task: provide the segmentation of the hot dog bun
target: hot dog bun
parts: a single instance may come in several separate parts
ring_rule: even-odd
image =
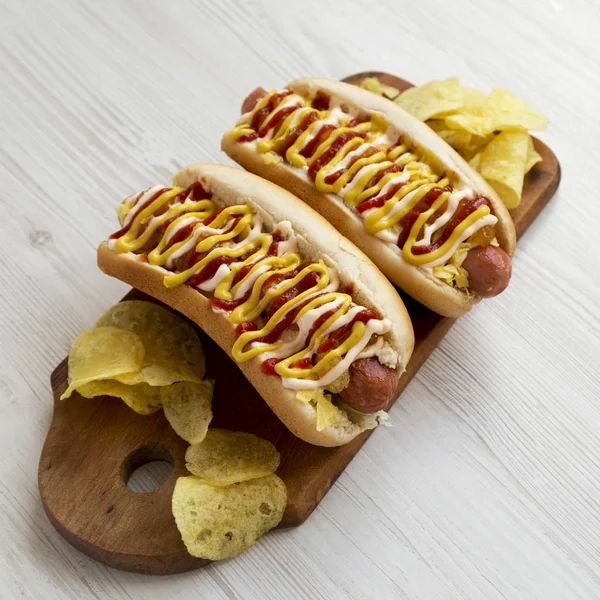
[[[279,187],[256,176],[235,168],[209,164],[196,164],[185,168],[173,177],[174,184],[185,188],[199,181],[213,196],[218,205],[229,206],[248,202],[269,227],[282,221],[291,221],[298,242],[299,252],[308,259],[324,258],[334,264],[343,284],[354,283],[353,297],[364,306],[376,310],[392,322],[392,327],[385,337],[399,356],[397,372],[403,372],[412,352],[414,341],[412,326],[403,303],[394,289],[369,259],[351,243],[340,235],[328,222],[291,194]],[[227,319],[226,314],[213,311],[206,296],[190,286],[165,287],[163,280],[166,270],[139,260],[138,255],[130,253],[117,253],[109,249],[107,242],[102,242],[98,249],[98,264],[101,270],[156,298],[182,313],[199,325],[232,358],[232,347],[236,338],[232,324]],[[257,358],[237,364],[244,374],[276,414],[295,435],[312,444],[324,446],[336,446],[346,444],[367,428],[365,422],[348,422],[342,426],[332,425],[318,432],[316,428],[316,409],[310,404],[304,404],[296,399],[295,392],[282,386],[280,377],[264,374],[260,367],[261,361]]]
[[[239,143],[226,133],[222,140],[222,149],[234,160],[245,168],[285,188],[303,200],[322,215],[342,233],[368,255],[391,281],[437,313],[454,318],[468,312],[479,297],[451,287],[432,275],[430,271],[413,265],[406,261],[397,245],[383,240],[367,232],[360,216],[337,195],[320,193],[304,171],[284,162],[265,160],[266,155],[258,153],[252,144]],[[285,88],[302,95],[312,95],[317,91],[322,91],[336,100],[358,109],[361,116],[379,114],[394,127],[410,138],[411,142],[439,166],[440,170],[457,174],[461,182],[476,192],[489,198],[498,221],[496,227],[498,244],[510,257],[514,253],[516,238],[514,225],[507,210],[493,189],[445,142],[426,125],[413,117],[392,101],[356,86],[322,78],[302,78],[289,83]]]

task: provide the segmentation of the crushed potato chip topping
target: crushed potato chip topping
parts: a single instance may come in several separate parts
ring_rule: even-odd
[[[310,389],[308,390],[298,390],[296,393],[296,399],[300,402],[304,404],[312,403],[316,403],[323,395],[323,390],[319,389]]]
[[[305,404],[312,403],[316,408],[316,427],[317,431],[321,431],[326,428],[336,423],[338,420],[343,418],[343,412],[334,405],[331,400],[331,394],[325,394],[323,389],[313,389],[309,390],[300,390],[296,392],[296,399]]]
[[[265,165],[273,165],[281,163],[283,161],[282,157],[277,154],[274,152],[268,152],[263,155],[263,161]]]
[[[440,266],[433,267],[433,275],[443,281],[447,284],[462,290],[466,290],[468,287],[468,273],[464,268],[455,266],[451,264]]]
[[[324,388],[328,391],[333,394],[337,394],[341,392],[347,388],[350,382],[350,374],[347,368],[342,374]],[[340,362],[341,358],[338,358],[331,361],[331,369]]]
[[[340,414],[339,410],[331,401],[331,395],[325,393],[317,402],[316,408],[317,414],[317,420],[316,427],[317,431],[321,431],[326,428],[334,424],[337,420]]]

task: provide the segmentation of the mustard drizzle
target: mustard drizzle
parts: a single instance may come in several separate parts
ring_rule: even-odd
[[[287,252],[281,256],[268,256],[267,252],[273,241],[272,234],[260,231],[255,237],[251,235],[254,216],[249,204],[227,206],[206,226],[202,222],[215,213],[218,206],[211,200],[192,201],[189,197],[183,202],[170,202],[185,191],[181,188],[173,187],[160,194],[145,208],[136,213],[125,233],[113,241],[113,250],[120,252],[139,252],[151,242],[155,246],[147,254],[148,264],[164,267],[173,255],[192,240],[198,232],[202,233],[191,252],[204,253],[192,266],[179,272],[169,271],[163,280],[166,287],[180,286],[216,258],[223,256],[239,258],[246,257],[229,265],[230,270],[217,284],[214,290],[214,298],[231,302],[245,282],[250,281],[262,267],[268,266],[269,270],[259,275],[250,287],[248,299],[228,313],[228,320],[233,324],[257,321],[273,301],[298,284],[313,271],[318,274],[317,283],[285,303],[264,323],[258,323],[258,330],[244,332],[236,340],[232,349],[233,358],[239,362],[245,362],[261,354],[278,349],[284,342],[254,345],[251,343],[269,334],[286,314],[312,295],[322,293],[310,301],[295,316],[294,323],[311,310],[337,299],[341,301],[340,306],[306,342],[307,347],[276,364],[276,373],[282,377],[319,379],[326,372],[361,339],[366,327],[364,323],[355,323],[350,335],[342,344],[326,353],[309,369],[291,367],[295,361],[314,354],[324,338],[323,333],[353,306],[351,295],[337,291],[321,292],[331,284],[331,269],[321,261],[306,264],[295,276],[269,288],[261,298],[261,292],[266,281],[275,274],[287,274],[295,270],[303,261],[297,252]],[[136,208],[129,198],[122,203],[119,213],[122,224],[128,212]],[[172,243],[171,239],[182,225],[191,227],[185,238]],[[247,265],[252,266],[241,280],[233,284],[236,274]],[[168,220],[170,225],[161,230]]]
[[[317,148],[312,157],[306,158],[301,155],[302,150],[324,125],[331,111],[318,111],[311,107],[311,100],[296,94],[285,96],[286,105],[293,99],[300,106],[269,133],[268,139],[258,139],[257,144],[258,153],[273,151],[278,143],[287,137],[293,123],[298,124],[312,111],[318,117],[298,138],[286,152],[285,160],[296,167],[309,167],[325,153],[343,133],[354,131],[367,133],[366,139],[353,138],[343,145],[330,160],[317,171],[314,184],[320,192],[340,194],[347,205],[355,207],[365,200],[377,197],[386,184],[401,177],[407,178],[406,183],[381,207],[363,216],[365,230],[372,234],[392,229],[418,205],[428,191],[435,187],[444,187],[450,182],[437,174],[404,144],[396,146],[378,145],[376,154],[366,157],[359,157],[332,185],[324,181],[350,153],[365,143],[371,143],[387,129],[388,124],[383,117],[373,114],[370,120],[351,127],[345,126],[353,118],[349,114],[346,124],[342,122]],[[417,255],[412,253],[412,246],[429,219],[435,214],[435,210],[427,210],[413,224],[402,250],[405,260],[416,265],[424,265],[440,258],[455,244],[464,230],[491,211],[477,210],[455,228],[444,245],[430,253]],[[273,90],[262,98],[242,123],[228,133],[233,139],[256,132],[250,125],[255,114],[267,105],[277,90]],[[380,171],[394,163],[404,166],[403,172],[388,173],[374,185],[365,189],[370,180]],[[398,212],[392,210],[413,190],[418,190]],[[447,202],[450,193],[444,192],[435,204],[437,210]],[[278,104],[265,118],[262,124],[267,123],[280,109]],[[371,165],[374,169],[368,169],[355,181],[357,175],[362,168]],[[302,116],[294,116],[299,111],[303,111]],[[351,188],[341,194],[347,185]],[[387,217],[392,211],[393,217]]]

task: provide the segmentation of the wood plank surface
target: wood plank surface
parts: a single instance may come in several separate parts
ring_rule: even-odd
[[[45,510],[61,535],[81,551],[109,566],[130,571],[159,575],[178,573],[202,566],[208,562],[194,559],[187,554],[171,516],[171,495],[177,477],[187,474],[183,458],[187,444],[172,433],[163,415],[142,416],[131,414],[115,399],[86,400],[75,394],[64,403],[58,399],[67,386],[66,358],[53,373],[54,411],[53,421],[41,456],[39,473],[40,491]],[[360,435],[349,444],[336,448],[322,448],[305,443],[287,431],[225,353],[196,326],[207,355],[208,376],[216,381],[213,426],[250,432],[272,441],[283,458],[278,473],[286,483],[288,502],[280,527],[298,526],[306,520],[374,430]],[[560,168],[556,157],[548,147],[536,140],[543,160],[529,173],[521,204],[512,214],[519,238],[551,198],[560,181]],[[415,350],[400,383],[398,394],[406,387],[455,321],[432,312],[398,290],[405,300],[415,331]],[[162,452],[174,459],[175,467],[169,481],[152,493],[136,494],[126,487],[128,473],[122,473],[131,463],[132,453],[149,460],[158,456]],[[345,81],[359,85],[365,77],[377,76],[386,84],[403,91],[412,84],[391,74],[368,72],[347,77]],[[150,299],[134,289],[125,299]],[[85,452],[90,445],[99,449],[94,454]],[[108,469],[105,456],[111,456]]]

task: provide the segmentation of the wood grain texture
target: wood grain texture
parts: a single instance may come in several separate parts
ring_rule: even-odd
[[[292,3],[189,0],[133,2],[118,0],[0,0],[0,139],[0,239],[5,250],[0,267],[0,549],[0,599],[36,599],[315,599],[593,599],[600,585],[600,403],[600,336],[597,231],[600,208],[594,189],[600,151],[598,5],[586,0],[478,2],[381,2],[371,6],[357,0]],[[555,198],[519,242],[511,285],[501,298],[480,305],[449,331],[390,412],[395,425],[372,436],[302,528],[273,532],[242,557],[178,576],[155,578],[111,570],[82,555],[63,541],[46,518],[37,490],[37,460],[51,420],[48,379],[75,336],[127,291],[94,268],[96,245],[114,224],[114,204],[131,192],[165,179],[182,165],[201,160],[229,162],[218,149],[221,135],[239,112],[239,99],[257,84],[272,88],[307,73],[339,78],[374,66],[418,83],[452,74],[488,93],[496,84],[509,88],[551,119],[551,127],[539,136],[558,154],[564,177]]]

